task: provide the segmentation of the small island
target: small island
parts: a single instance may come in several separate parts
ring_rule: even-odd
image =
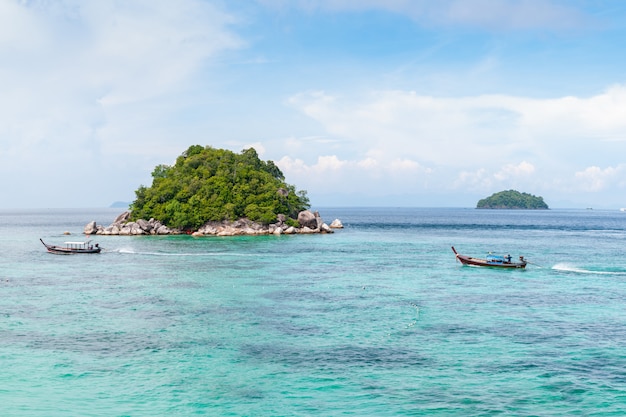
[[[542,197],[538,197],[527,193],[522,193],[515,190],[508,190],[495,193],[489,197],[478,201],[476,208],[481,209],[520,209],[541,210],[550,209],[544,201]]]
[[[84,234],[112,235],[173,234],[187,233],[195,236],[216,235],[223,236],[261,234],[332,233],[332,228],[342,228],[341,222],[337,219],[329,226],[324,223],[318,212],[312,213],[306,191],[299,191],[292,185],[286,183],[283,173],[272,161],[261,161],[253,148],[243,150],[240,154],[207,146],[193,145],[177,158],[174,166],[158,165],[152,173],[152,187],[141,186],[135,191],[136,199],[130,206],[130,210],[118,216],[110,226],[104,227],[93,222],[84,227]]]

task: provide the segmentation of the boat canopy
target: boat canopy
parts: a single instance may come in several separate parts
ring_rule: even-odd
[[[505,256],[499,255],[494,255],[490,253],[486,256],[486,260],[489,262],[510,262],[510,261],[512,257],[509,255]]]

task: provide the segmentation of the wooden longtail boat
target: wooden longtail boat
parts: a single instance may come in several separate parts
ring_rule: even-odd
[[[522,255],[519,258],[519,262],[511,262],[511,255],[503,256],[499,256],[488,254],[485,259],[471,257],[469,256],[458,254],[454,247],[451,247],[457,259],[464,265],[488,267],[507,268],[526,268],[527,262]]]
[[[65,246],[50,245],[45,243],[41,238],[40,240],[46,248],[49,253],[69,255],[70,254],[93,254],[100,253],[102,249],[97,242],[94,246],[90,242],[92,241],[80,242],[65,242]]]

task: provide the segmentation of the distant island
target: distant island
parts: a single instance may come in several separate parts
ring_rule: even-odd
[[[522,193],[515,190],[508,190],[495,193],[489,197],[479,200],[477,204],[476,208],[481,209],[550,209],[544,201],[542,197],[538,197],[527,193]]]
[[[116,201],[109,206],[109,208],[127,208],[129,207],[131,203],[122,201]]]

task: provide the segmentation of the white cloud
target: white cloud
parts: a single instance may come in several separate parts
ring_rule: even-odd
[[[94,64],[95,82],[108,84],[108,90],[100,101],[107,104],[139,100],[169,92],[180,87],[190,74],[199,69],[205,59],[224,49],[238,47],[241,43],[223,29],[232,20],[212,8],[209,3],[193,0],[178,2],[136,0],[132,2],[112,3],[93,1],[81,7],[83,21],[89,28],[93,43],[87,51],[83,50],[87,63]]]
[[[613,85],[602,93],[589,98],[573,97],[565,97],[553,99],[520,101],[516,104],[512,102],[512,107],[522,114],[524,124],[530,128],[538,130],[559,130],[569,127],[567,131],[577,135],[581,134],[581,128],[586,135],[615,134],[622,132],[626,125],[626,87],[622,85]]]
[[[172,160],[189,145],[184,138],[177,138],[164,126],[187,105],[184,97],[209,61],[224,51],[242,47],[242,42],[228,30],[234,20],[214,7],[211,3],[200,0],[182,0],[174,3],[166,0],[129,0],[121,2],[104,2],[96,0],[67,0],[62,2],[32,1],[0,1],[0,91],[0,151],[0,172],[6,179],[8,172],[37,178],[53,170],[69,169],[85,172],[95,169],[106,170],[111,186],[129,181],[119,171],[147,170],[148,174],[156,164]],[[33,180],[31,195],[35,195],[38,182]],[[58,190],[59,194],[72,194],[71,190]]]
[[[388,173],[398,173],[403,174],[409,172],[414,172],[431,173],[431,169],[425,168],[415,161],[408,159],[397,158],[384,165],[379,161],[371,157],[360,160],[341,160],[335,155],[329,155],[325,156],[318,156],[317,161],[313,164],[308,164],[301,159],[285,156],[276,163],[285,171],[296,174],[334,175],[334,173],[345,169],[362,172],[362,174],[383,172]]]
[[[496,167],[493,171],[484,168],[480,168],[473,171],[463,171],[458,174],[454,182],[453,188],[460,189],[468,188],[475,191],[507,188],[508,189],[521,184],[532,178],[535,171],[535,166],[525,161],[523,161],[518,164],[507,164],[500,167]]]
[[[391,161],[390,166],[391,171],[395,172],[404,173],[417,172],[420,168],[420,164],[412,160],[408,159],[398,158]],[[429,172],[432,170],[427,170],[425,171]]]
[[[493,178],[485,169],[481,168],[474,171],[461,171],[458,175],[453,184],[453,188],[459,189],[463,188],[473,190],[489,190],[493,188]]]
[[[445,98],[419,95],[409,91],[379,91],[364,97],[340,97],[323,92],[305,93],[293,96],[289,103],[323,125],[332,136],[358,141],[359,147],[393,150],[402,155],[408,151],[414,159],[437,164],[462,164],[493,160],[495,153],[501,159],[519,153],[526,155],[568,151],[564,142],[579,139],[592,142],[596,138],[623,138],[626,127],[626,86],[616,85],[593,97],[568,97],[544,99],[499,95],[485,95],[469,97]]]
[[[12,45],[17,49],[27,46],[29,40],[38,38],[38,26],[35,20],[18,3],[10,1],[2,1],[0,5],[0,47],[5,48]]]
[[[321,156],[318,158],[318,162],[314,169],[325,172],[332,171],[336,171],[342,168],[346,163],[346,161],[341,161],[334,155],[330,156]]]
[[[494,176],[494,178],[499,181],[503,181],[508,180],[515,178],[523,177],[532,175],[535,171],[535,167],[531,164],[525,161],[524,161],[517,165],[509,164],[505,166],[498,172]]]
[[[277,164],[285,173],[289,173],[297,176],[302,175],[311,175],[327,177],[350,163],[344,160],[340,160],[336,155],[331,155],[327,156],[318,156],[316,164],[308,165],[301,159],[294,159],[288,156],[284,157],[277,162]]]
[[[626,165],[623,164],[616,167],[608,167],[604,169],[596,166],[589,167],[582,171],[576,172],[575,175],[576,180],[581,188],[586,191],[593,192],[597,192],[602,191],[610,186],[618,186],[623,188],[625,183],[623,179],[626,171]]]
[[[370,170],[375,169],[380,165],[378,161],[373,158],[369,157],[357,162],[357,166],[366,170]]]
[[[378,178],[390,177],[401,168],[406,172],[413,170],[420,173],[421,178],[412,182],[423,190],[431,188],[454,190],[495,191],[517,187],[523,190],[541,190],[553,193],[598,191],[607,185],[609,178],[615,179],[622,168],[592,169],[574,175],[576,165],[588,164],[591,158],[601,160],[615,159],[626,151],[624,142],[605,138],[624,137],[626,129],[626,87],[615,85],[592,97],[568,97],[545,99],[499,95],[484,95],[471,97],[443,98],[421,95],[408,91],[381,91],[358,97],[336,96],[325,92],[305,93],[292,96],[290,104],[322,125],[330,136],[344,141],[342,152],[362,157],[358,161],[342,165],[334,178],[350,177],[356,166]]]
[[[404,158],[398,158],[384,163],[372,157],[368,157],[358,160],[342,160],[335,155],[318,156],[314,163],[308,164],[301,159],[285,156],[276,163],[286,176],[288,182],[298,184],[298,188],[310,190],[328,190],[345,195],[360,193],[374,195],[380,195],[410,192],[417,187],[423,187],[428,181],[432,173],[431,169],[423,167],[415,161]]]
[[[28,24],[18,27],[11,25],[0,29],[0,39],[32,39],[31,28],[36,27],[38,43],[30,42],[30,48],[16,48],[7,42],[0,46],[0,56],[4,56],[2,74],[5,93],[0,105],[5,109],[12,109],[13,119],[23,120],[27,117],[41,120],[52,111],[55,121],[62,116],[75,119],[74,112],[79,111],[82,116],[88,116],[92,124],[99,125],[107,118],[118,116],[115,106],[157,98],[180,91],[188,86],[189,75],[198,70],[207,59],[225,49],[238,47],[240,43],[224,29],[232,20],[212,8],[209,4],[196,0],[184,0],[175,4],[165,1],[132,0],[124,2],[68,1],[60,3],[12,3],[12,8],[2,3],[12,16]],[[128,118],[128,107],[123,110]],[[91,114],[85,115],[85,106]]]

